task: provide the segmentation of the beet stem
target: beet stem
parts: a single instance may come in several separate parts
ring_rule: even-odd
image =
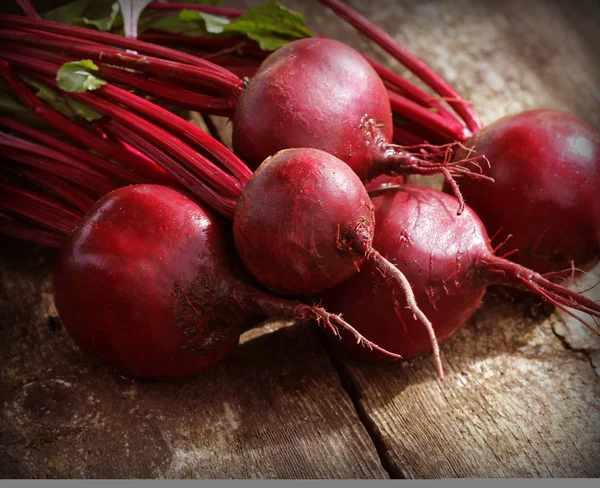
[[[169,132],[130,112],[118,105],[103,99],[95,93],[71,93],[70,96],[107,116],[115,118],[133,129],[126,132],[131,136],[134,132],[140,134],[158,148],[162,148],[160,152],[154,151],[154,154],[164,154],[163,151],[172,152],[178,160],[201,177],[194,176],[196,182],[185,186],[193,190],[201,198],[216,210],[230,218],[233,214],[234,201],[242,191],[242,184],[232,176],[224,171]],[[56,67],[51,63],[34,60],[29,64],[38,70],[43,71],[45,75],[33,73],[34,77],[57,89],[56,82],[52,79],[48,79],[46,74],[56,73]],[[181,173],[184,169],[172,158],[162,158],[162,164],[174,162],[163,169],[168,169],[171,178],[174,171]],[[0,62],[0,68],[5,76],[12,79],[16,86],[20,81],[10,70],[9,66],[3,67]],[[29,103],[39,105],[40,101],[35,95],[25,88],[29,99]],[[106,89],[110,90],[110,85],[106,85],[96,90],[101,93],[105,93]],[[216,188],[217,192],[213,191],[205,184],[204,180]],[[139,98],[132,93],[131,97]],[[137,147],[139,151],[139,137]],[[146,148],[150,147],[145,143]]]
[[[16,132],[38,142],[52,149],[79,161],[100,172],[124,184],[143,182],[138,175],[96,155],[88,152],[64,141],[53,137],[41,130],[23,124],[9,117],[0,116],[0,126],[13,132]]]
[[[375,42],[440,95],[457,101],[450,101],[449,103],[465,122],[470,131],[475,132],[484,126],[474,110],[452,86],[424,62],[410,52],[382,29],[378,27],[356,11],[339,0],[318,0],[323,4],[331,9],[365,35]]]
[[[49,36],[42,30],[21,31],[4,28],[0,30],[0,38],[22,44],[37,46],[46,50],[56,51],[78,57],[100,61],[112,65],[150,74],[157,78],[162,78],[186,81],[200,87],[216,90],[230,98],[241,91],[243,84],[241,79],[229,71],[213,63],[207,61],[211,66],[195,66],[150,56],[131,53],[125,53],[116,48],[108,46],[98,46],[91,44],[79,43],[77,39],[69,38],[62,39],[55,36]]]
[[[63,154],[43,146],[0,131],[0,153],[6,158],[42,169],[53,168],[50,172],[58,174],[63,178],[91,191],[100,196],[106,194],[117,187],[111,179],[68,155]]]
[[[147,180],[154,183],[171,184],[173,181],[169,174],[154,164],[150,166],[147,160],[127,150],[113,141],[106,139],[83,127],[49,107],[38,97],[28,89],[27,85],[14,73],[5,59],[0,59],[0,73],[14,93],[26,107],[30,109],[34,114],[54,128],[69,136],[78,142],[127,167],[132,167]],[[5,58],[5,53],[0,51],[0,57]]]
[[[53,192],[61,197],[69,203],[80,210],[85,214],[93,207],[96,201],[78,187],[70,183],[55,175],[54,173],[31,168],[19,168],[17,171],[20,175]]]
[[[97,91],[104,96],[139,112],[149,119],[153,119],[157,123],[165,126],[173,133],[197,148],[211,155],[242,184],[246,183],[252,174],[251,170],[236,156],[223,145],[207,134],[189,122],[177,116],[163,108],[123,89],[113,85],[107,84]],[[64,57],[51,54],[44,59],[31,60],[24,62],[20,54],[17,58],[13,55],[12,59],[21,60],[26,68],[35,69],[44,74],[53,76],[60,65],[47,62],[51,59],[61,58],[58,63],[66,61]],[[24,47],[22,54],[34,56],[40,56],[44,51],[30,50]],[[188,159],[195,158],[191,150]],[[126,77],[130,75],[124,71]],[[116,72],[121,70],[112,69]]]
[[[179,87],[171,80],[167,83],[144,77],[137,73],[109,66],[97,61],[98,73],[101,78],[108,81],[131,87],[150,96],[183,108],[205,112],[217,115],[230,116],[233,112],[234,101],[232,97],[218,97],[195,92],[185,88]],[[6,50],[61,65],[74,60],[74,56],[67,56],[15,43],[6,42],[1,46]]]
[[[389,69],[383,66],[371,58],[365,56],[371,65],[377,72],[388,88],[388,90],[404,95],[411,100],[425,107],[430,108],[435,110],[437,114],[446,119],[454,124],[462,125],[457,118],[455,114],[447,110],[435,99],[422,90]]]
[[[56,232],[37,227],[38,226],[32,224],[10,220],[6,218],[0,218],[0,234],[6,235],[38,244],[56,248],[60,247],[65,236]]]
[[[16,2],[26,16],[37,19],[41,19],[41,17],[33,5],[29,0],[16,0]]]
[[[151,157],[159,164],[163,167],[168,169],[170,174],[181,186],[195,195],[200,199],[222,215],[229,219],[233,217],[235,206],[235,200],[225,197],[221,195],[211,188],[177,161],[167,152],[148,141],[145,136],[136,132],[127,124],[112,118],[104,127],[111,135],[115,136],[118,134],[126,138],[129,143],[138,150]]]
[[[96,90],[96,92],[76,93],[69,94],[75,99],[106,115],[127,125],[146,138],[159,148],[172,154],[202,179],[219,191],[223,196],[237,198],[242,190],[242,185],[238,180],[190,147],[179,138],[170,132],[127,110],[119,105],[113,103],[99,96],[104,94],[108,96],[116,91],[111,85],[104,85]],[[44,79],[45,82],[56,88],[56,82],[50,79]],[[129,94],[137,99],[137,95]]]
[[[424,107],[402,95],[388,90],[388,94],[392,111],[399,114],[404,118],[408,119],[434,131],[438,135],[444,138],[444,142],[462,141],[466,140],[472,134],[465,127],[446,118]]]
[[[226,70],[210,62],[186,53],[154,44],[106,32],[47,20],[35,19],[9,14],[0,14],[0,24],[12,29],[16,28],[35,29],[57,34],[74,37],[84,41],[91,41],[134,51],[169,60],[194,66],[207,67],[221,73],[225,76],[232,76]]]
[[[19,186],[0,183],[0,208],[12,215],[17,215],[33,221],[52,230],[67,234],[77,225],[83,215],[81,212],[59,201],[55,198],[48,195],[44,195],[31,191]]]
[[[251,176],[252,172],[247,165],[221,143],[214,138],[191,123],[148,101],[116,86],[104,85],[102,94],[113,100],[139,112],[145,116],[154,120],[170,129],[172,133],[177,135],[193,146],[206,152],[216,159],[219,164],[229,171],[244,186]]]
[[[426,143],[425,139],[410,132],[403,126],[394,123],[393,138],[394,143],[404,146],[419,145]]]

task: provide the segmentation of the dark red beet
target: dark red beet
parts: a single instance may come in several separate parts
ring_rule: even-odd
[[[386,88],[376,72],[360,53],[340,42],[322,38],[309,38],[292,42],[269,55],[239,98],[233,120],[233,150],[254,170],[264,159],[283,149],[304,147],[320,149],[335,156],[348,164],[362,180],[366,180],[381,174],[432,174],[443,172],[451,179],[450,174],[473,174],[459,164],[448,166],[444,160],[445,151],[434,151],[428,156],[416,157],[400,146],[391,144],[393,132],[392,112]]]
[[[549,282],[538,274],[493,255],[488,236],[482,223],[468,206],[460,217],[455,214],[456,199],[442,192],[416,185],[405,185],[398,188],[383,189],[372,193],[377,226],[373,246],[404,273],[413,287],[417,303],[433,324],[439,343],[446,341],[462,328],[480,305],[487,286],[492,283],[534,290],[561,306],[579,308],[600,317],[600,306],[570,291]],[[393,286],[369,263],[365,263],[357,275],[322,295],[324,305],[330,310],[341,313],[366,338],[408,359],[431,351],[430,339],[424,329],[403,305],[400,290]],[[350,340],[343,340],[344,346],[356,357],[377,362],[390,360],[377,354],[356,349]]]
[[[304,321],[318,320],[328,327],[350,327],[338,317],[330,315],[321,308],[272,297],[251,286],[234,250],[227,224],[175,190],[155,185],[135,185],[113,191],[98,202],[66,240],[59,254],[56,272],[56,304],[61,318],[70,335],[85,352],[125,374],[156,379],[172,379],[196,374],[217,363],[237,345],[240,333],[267,315]]]
[[[465,145],[486,156],[492,165],[484,171],[496,182],[465,179],[461,184],[461,191],[467,202],[477,213],[485,225],[489,235],[495,235],[494,242],[501,243],[511,235],[501,249],[502,254],[519,250],[510,256],[511,260],[542,273],[561,271],[571,267],[571,263],[580,268],[587,268],[597,262],[600,255],[600,135],[590,126],[573,115],[564,112],[549,110],[532,110],[501,119],[475,134]]]
[[[350,168],[332,155],[315,149],[287,149],[267,158],[250,179],[237,203],[233,222],[234,236],[237,250],[246,267],[259,282],[275,291],[292,295],[310,295],[320,292],[345,280],[355,274],[365,255],[365,246],[370,246],[374,222],[371,202],[365,187]],[[340,243],[346,239],[356,246],[357,253],[350,252]]]
[[[232,312],[228,305],[236,281],[242,275],[234,273],[235,263],[227,249],[224,223],[177,191],[154,185],[139,185],[114,191],[99,201],[66,241],[59,255],[56,271],[56,304],[61,318],[70,335],[83,350],[120,371],[136,376],[167,379],[195,374],[217,363],[237,345],[239,336],[244,327],[244,319]]]
[[[282,149],[302,147],[317,148],[329,153],[344,161],[362,178],[378,156],[379,143],[391,141],[393,132],[392,115],[386,88],[378,75],[362,55],[340,42],[312,37],[293,42],[277,50],[266,59],[238,101],[233,122],[233,148],[251,168],[257,168],[264,159]]]

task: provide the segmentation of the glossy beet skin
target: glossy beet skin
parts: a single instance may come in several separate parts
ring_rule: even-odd
[[[377,224],[373,245],[385,257],[396,265],[407,277],[412,285],[418,305],[433,324],[439,344],[445,342],[461,329],[480,305],[485,291],[485,283],[475,271],[475,265],[480,258],[491,252],[482,224],[468,207],[460,218],[456,217],[456,200],[442,193],[433,193],[426,188],[415,185],[404,185],[402,191],[391,190],[373,199]],[[341,313],[369,338],[408,359],[421,355],[431,350],[429,335],[403,304],[401,292],[396,286],[391,287],[389,281],[369,263],[365,263],[357,275],[322,295],[324,306]],[[375,361],[389,361],[376,353],[355,348],[352,341],[344,337],[343,345],[356,358]],[[463,275],[471,275],[472,280],[465,280]],[[463,271],[457,274],[458,267]]]
[[[381,144],[391,142],[393,132],[392,114],[386,88],[377,74],[360,53],[339,42],[327,39],[313,38],[295,41],[277,50],[265,60],[239,99],[233,121],[233,150],[253,169],[258,167],[264,159],[282,149],[308,147],[320,149],[335,156],[348,164],[363,179],[376,158],[380,157]]]
[[[488,284],[495,284],[528,289],[544,296],[558,306],[575,308],[600,317],[600,306],[571,291],[552,283],[533,271],[493,255],[489,238],[482,223],[473,210],[467,207],[462,215],[456,216],[456,198],[433,189],[416,185],[405,185],[397,189],[386,189],[373,198],[377,226],[374,239],[374,248],[401,270],[411,283],[419,306],[432,322],[439,342],[447,341],[462,328],[480,305]],[[384,348],[409,359],[429,351],[431,347],[428,335],[397,298],[400,290],[383,279],[379,272],[365,263],[360,273],[321,296],[324,305],[333,312],[340,313],[364,336]],[[342,334],[344,347],[357,358],[375,361],[390,361],[374,352],[358,350],[351,339]]]
[[[571,260],[578,268],[587,268],[596,263],[600,255],[600,135],[590,126],[573,115],[564,112],[548,110],[532,110],[502,119],[476,133],[465,145],[475,147],[476,151],[489,159],[491,167],[486,171],[496,182],[468,179],[461,180],[460,189],[466,201],[477,213],[485,225],[489,235],[497,234],[493,242],[499,243],[512,236],[501,249],[501,253],[519,250],[510,256],[511,260],[542,273],[564,270],[571,267]]]
[[[237,345],[239,336],[244,327],[244,316],[233,311],[230,298],[241,273],[228,239],[225,223],[177,191],[156,185],[138,185],[115,190],[99,201],[67,239],[59,254],[56,271],[56,304],[61,318],[69,334],[85,352],[124,373],[135,376],[162,379],[178,378],[195,374],[217,363]]]
[[[347,165],[330,154],[314,149],[287,149],[267,158],[250,179],[236,205],[233,223],[234,237],[237,250],[244,264],[254,277],[265,286],[278,292],[295,295],[312,295],[344,281],[355,273],[365,254],[363,246],[370,245],[374,223],[370,199],[362,183]],[[357,252],[349,252],[349,244],[343,245],[343,240],[354,245]]]

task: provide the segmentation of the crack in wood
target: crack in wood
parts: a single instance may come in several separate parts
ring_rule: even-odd
[[[598,368],[596,368],[592,355],[592,354],[597,351],[584,348],[575,347],[570,344],[566,336],[561,334],[556,330],[555,323],[551,323],[551,329],[553,333],[559,340],[564,348],[568,350],[572,351],[576,353],[583,354],[588,360],[592,368],[598,377],[600,376],[600,372]]]
[[[360,421],[368,435],[377,453],[381,466],[386,472],[391,479],[406,479],[407,477],[399,470],[394,468],[390,462],[386,453],[387,450],[385,441],[377,431],[376,423],[370,418],[361,403],[359,390],[346,370],[343,362],[335,351],[331,343],[321,334],[319,334],[319,339],[330,361],[332,368],[337,374],[340,380],[341,387],[345,391],[351,402]]]

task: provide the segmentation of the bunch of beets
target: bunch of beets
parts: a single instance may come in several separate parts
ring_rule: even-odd
[[[0,75],[14,103],[0,106],[0,233],[59,248],[56,266],[56,304],[62,321],[74,341],[87,353],[120,372],[139,377],[169,380],[196,374],[224,359],[237,345],[241,334],[268,316],[318,323],[355,358],[378,362],[406,359],[432,352],[440,379],[444,379],[438,344],[455,336],[479,307],[488,285],[501,285],[534,293],[575,317],[595,333],[600,304],[563,286],[566,280],[596,265],[600,252],[600,134],[571,114],[548,110],[529,110],[483,127],[474,109],[438,74],[355,11],[337,0],[320,0],[391,54],[437,94],[436,98],[343,43],[317,35],[289,41],[270,54],[253,41],[234,36],[192,37],[149,30],[128,36],[41,19],[27,1],[19,2],[27,16],[0,14]],[[177,114],[181,110],[229,117],[233,123],[233,150]],[[444,191],[403,182],[408,174],[444,176]],[[247,14],[231,9],[190,4],[189,8],[231,21]],[[155,16],[172,15],[178,5],[151,2],[146,11]],[[493,247],[489,235],[502,244]]]

